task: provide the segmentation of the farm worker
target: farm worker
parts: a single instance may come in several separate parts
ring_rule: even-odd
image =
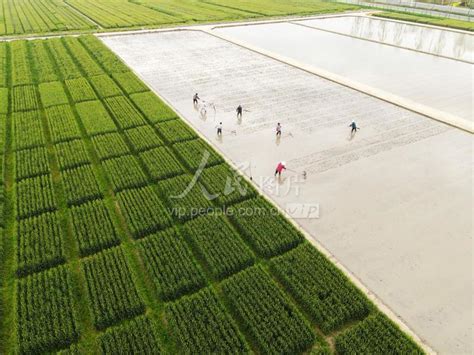
[[[193,96],[193,104],[196,105],[197,105],[198,101],[199,99],[200,101],[199,95],[198,97],[198,93],[194,93],[196,94]]]
[[[217,135],[222,135],[222,122],[221,122],[216,126],[217,130]]]
[[[275,175],[276,177],[277,173],[280,177],[282,172],[284,170],[286,170],[286,163],[284,162],[279,162],[276,168],[274,176]]]
[[[280,137],[282,132],[281,131],[282,128],[280,123],[278,123],[276,127],[276,134],[277,138],[279,135]]]
[[[351,134],[353,134],[359,129],[361,128],[357,127],[357,126],[354,120],[352,120],[351,125],[350,123],[349,127],[352,127],[351,132]]]
[[[237,114],[237,117],[240,117],[238,116],[242,117],[242,113],[243,109],[241,105],[239,105],[236,110]]]

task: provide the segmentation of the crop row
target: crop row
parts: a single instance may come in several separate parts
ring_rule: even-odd
[[[180,119],[173,119],[175,120],[170,120],[163,122],[159,122],[156,126],[158,130],[168,143],[175,143],[198,138],[197,134],[186,124]]]
[[[139,316],[124,324],[119,326],[107,329],[105,333],[99,337],[100,347],[102,354],[161,354],[161,347],[159,343],[157,334],[152,320],[145,316]]]
[[[147,125],[129,129],[124,131],[125,135],[135,151],[137,152],[141,152],[164,145],[163,141],[160,138],[153,129],[153,128]]]
[[[17,275],[22,276],[33,272],[37,272],[65,262],[63,247],[62,233],[57,212],[48,212],[37,216],[20,220],[17,225],[17,240],[18,244],[17,251]]]
[[[99,39],[94,36],[88,35],[79,37],[80,42],[88,49],[91,54],[92,52],[94,57],[108,73],[115,73],[128,72],[129,70],[125,64],[115,55],[111,51],[107,49]]]
[[[52,106],[63,105],[70,103],[69,102],[61,82],[49,82],[47,83],[43,83],[38,86],[42,104],[45,109]]]
[[[14,142],[14,148],[18,150],[37,147],[45,145],[45,140],[40,113],[39,111],[30,111],[28,112],[16,112],[12,114]]]
[[[102,75],[103,71],[95,60],[90,56],[88,52],[75,37],[66,37],[63,39],[73,58],[74,58],[81,68],[83,73],[87,76]]]
[[[128,154],[130,154],[130,151],[122,137],[119,133],[110,133],[108,134],[98,135],[93,137],[92,140],[96,152],[101,160],[105,160],[117,157]]]
[[[134,238],[139,238],[165,228],[171,224],[171,219],[170,214],[164,206],[155,189],[150,186],[141,188],[125,190],[117,194],[117,198],[126,222]]]
[[[250,353],[249,347],[238,330],[237,326],[227,312],[215,293],[212,289],[206,288],[190,296],[185,296],[176,302],[167,304],[165,310],[165,316],[170,328],[171,328],[173,337],[179,346],[179,352],[184,354],[239,353]]]
[[[131,272],[123,252],[119,246],[115,248],[106,250],[96,255],[83,260],[82,267],[85,275],[90,307],[92,311],[94,324],[97,329],[103,329],[119,322],[122,320],[132,318],[140,314],[144,313],[145,309],[144,303],[138,293],[133,280]]]
[[[118,96],[123,94],[120,88],[112,79],[108,74],[104,74],[102,75],[94,76],[89,78],[90,83],[96,91],[99,97],[103,99],[111,97]]]
[[[143,117],[140,113],[124,95],[115,97],[104,99],[105,104],[110,111],[114,117],[119,127],[122,129],[132,128],[146,124],[146,122]]]
[[[36,148],[20,150],[15,153],[15,162],[16,180],[20,180],[46,174],[50,172],[47,150],[43,147],[38,147]]]
[[[18,219],[36,216],[44,212],[53,211],[56,209],[56,201],[51,175],[48,174],[32,178],[24,179],[17,183],[17,217]]]
[[[8,114],[9,104],[9,92],[8,88],[1,88],[0,86],[0,114],[4,115]]]
[[[68,90],[71,96],[73,101],[77,103],[79,102],[92,100],[96,100],[97,97],[90,83],[85,78],[81,77],[81,78],[66,80],[65,83]]]
[[[281,353],[292,354],[306,350],[314,342],[314,335],[311,329],[302,316],[268,274],[258,265],[247,269],[223,281],[221,285],[225,295],[232,305],[233,310],[242,321],[245,327],[258,344],[262,353]]]
[[[153,93],[148,91],[148,92],[139,93],[130,95],[131,99],[135,104],[143,113],[148,120],[153,124],[170,120],[173,120],[177,118],[177,115]]]
[[[186,174],[164,180],[158,183],[158,186],[161,192],[171,209],[173,217],[177,218],[178,220],[185,221],[193,218],[201,214],[206,213],[206,210],[212,207],[211,200],[203,193],[198,184],[194,184],[194,180],[193,176]]]
[[[30,60],[31,60],[36,73],[37,79],[39,83],[54,81],[58,81],[58,74],[55,67],[54,63],[50,57],[49,53],[44,40],[37,40],[29,42],[31,54]]]
[[[118,192],[126,189],[142,187],[148,184],[147,177],[143,171],[136,158],[132,155],[126,155],[119,157],[104,161],[102,165],[110,181],[115,192]]]
[[[117,129],[114,122],[100,101],[86,101],[88,102],[83,102],[76,105],[77,111],[87,132],[91,136],[116,131]]]
[[[60,170],[64,170],[76,168],[85,165],[90,164],[91,162],[87,153],[86,148],[84,142],[80,139],[76,139],[72,140],[59,143],[55,144],[54,148],[59,165]]]
[[[159,147],[140,153],[139,156],[143,162],[148,173],[153,179],[157,181],[165,179],[179,175],[184,173],[184,169],[168,147]]]
[[[69,270],[66,266],[61,266],[18,280],[16,284],[16,302],[18,341],[20,353],[25,354],[50,352],[58,348],[64,348],[77,341],[79,335],[72,303],[72,282]]]
[[[6,87],[7,85],[7,69],[6,71],[7,65],[7,46],[6,42],[0,42],[0,87]]]
[[[377,312],[359,323],[337,335],[335,339],[335,346],[338,354],[357,354],[361,353],[370,354],[423,354],[423,351],[409,338],[390,320],[384,315]]]
[[[189,240],[201,256],[208,266],[212,274],[216,278],[223,278],[233,274],[238,271],[253,264],[255,258],[251,250],[247,247],[238,234],[222,216],[213,214],[201,216],[185,224],[185,232]]]
[[[210,146],[200,139],[192,140],[174,144],[172,149],[175,150],[180,158],[184,161],[187,167],[193,171],[197,170],[201,165],[204,167],[208,167],[222,163],[223,161],[222,157],[217,154]],[[235,174],[228,176],[232,178],[236,175]]]
[[[38,33],[43,32],[63,31],[75,29],[86,29],[94,27],[94,24],[59,1],[38,0],[32,1],[18,1],[0,0],[0,9],[3,9],[0,24],[0,35],[9,34]]]
[[[304,309],[313,317],[320,328],[326,333],[334,330],[350,321],[365,318],[373,307],[367,299],[332,263],[309,244],[305,243],[281,256],[271,260],[271,264],[279,278],[292,295],[302,304]]]
[[[72,79],[81,77],[82,75],[79,69],[65,47],[61,38],[53,38],[46,42],[49,50],[56,63],[56,67],[61,76],[62,79]]]
[[[244,179],[240,173],[232,169],[226,164],[221,164],[204,169],[201,174],[199,180],[201,184],[203,184],[206,190],[210,195],[214,196],[221,205],[230,205],[247,199],[256,196],[256,190]]]
[[[52,143],[56,143],[74,139],[77,139],[81,137],[79,129],[73,113],[69,105],[63,105],[47,108],[45,111],[51,136]]]
[[[228,214],[247,241],[253,246],[257,253],[265,257],[271,257],[282,253],[298,245],[304,238],[278,211],[262,198],[259,197],[242,202],[232,206],[228,210]]]
[[[11,76],[13,85],[24,85],[33,84],[33,77],[30,65],[28,59],[28,52],[27,41],[13,41],[10,45],[12,74]]]
[[[94,200],[78,206],[73,206],[70,210],[73,226],[72,231],[75,238],[78,243],[81,256],[85,256],[93,254],[103,249],[117,245],[121,242],[111,218],[111,216],[103,200]]]
[[[21,111],[36,110],[39,106],[36,87],[31,85],[32,86],[18,86],[13,88],[12,101],[12,107],[14,112]]]
[[[64,183],[64,189],[68,205],[76,205],[84,203],[84,202],[102,197],[102,193],[98,183],[97,177],[93,170],[92,165],[86,165],[67,170],[61,172],[61,177]]]
[[[123,1],[119,2],[111,0],[107,0],[99,2],[91,0],[68,0],[69,3],[95,21],[104,27],[122,27],[135,26],[149,24],[155,24],[175,22],[177,19],[165,13],[154,11],[146,7],[130,2]]]
[[[178,298],[184,294],[194,291],[203,287],[206,282],[204,275],[194,258],[191,251],[182,236],[175,229],[172,228],[150,235],[139,241],[139,249],[145,263],[147,271],[154,283],[158,291],[160,298],[164,300],[172,300]]]
[[[130,95],[131,94],[144,92],[148,90],[147,86],[140,80],[131,72],[125,72],[121,73],[114,73],[112,76],[124,91],[126,93]]]

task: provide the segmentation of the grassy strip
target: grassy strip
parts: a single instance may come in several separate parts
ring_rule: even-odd
[[[11,237],[16,235],[15,212],[15,206],[13,202],[15,198],[14,157],[13,149],[12,118],[11,112],[12,102],[10,94],[9,103],[9,113],[6,117],[5,130],[5,135],[3,177],[4,198],[3,215],[4,227],[1,231],[0,238],[2,238],[0,254],[0,353],[5,354],[14,352],[13,348],[16,340],[16,332],[10,331],[14,328],[15,308],[14,304],[16,300],[15,289],[15,253],[16,249],[15,245],[16,239]],[[7,47],[7,64],[5,68],[0,68],[0,70],[5,69],[6,84],[11,85],[11,76],[7,74],[11,72],[10,52],[11,48]]]
[[[384,12],[371,15],[377,17],[397,20],[406,21],[437,26],[457,29],[469,31],[474,32],[474,22],[463,21],[459,20],[437,17],[430,16],[424,15],[410,14],[395,12]]]

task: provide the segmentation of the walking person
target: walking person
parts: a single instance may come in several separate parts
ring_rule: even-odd
[[[193,104],[196,105],[198,104],[198,100],[200,100],[199,95],[198,97],[198,93],[195,93],[194,97],[193,95]]]
[[[222,135],[222,122],[221,122],[216,126],[217,130],[217,135],[220,136]]]
[[[280,123],[278,123],[276,127],[276,135],[277,137],[281,137],[282,131],[281,132],[282,128],[282,127]]]
[[[239,117],[242,118],[242,115],[243,109],[241,105],[239,105],[236,110],[238,119]]]
[[[283,170],[286,170],[286,163],[284,162],[279,162],[276,168],[274,176],[279,175],[280,178],[281,176],[281,174]]]
[[[357,126],[354,120],[352,120],[351,124],[348,126],[353,128],[351,130],[351,135],[355,134],[360,128],[358,127]]]

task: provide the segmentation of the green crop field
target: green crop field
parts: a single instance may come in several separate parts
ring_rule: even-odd
[[[105,0],[98,1],[91,0],[0,0],[0,35],[14,35],[40,33],[74,31],[78,32],[83,31],[150,26],[154,27],[158,26],[207,22],[224,21],[260,18],[270,16],[303,15],[344,11],[356,9],[356,6],[326,2],[322,0],[261,0],[257,1],[239,0]]]
[[[302,234],[248,183],[240,178],[240,187],[245,187],[245,193],[232,192],[211,200],[204,198],[201,186],[213,195],[225,189],[226,179],[235,173],[219,154],[215,151],[154,94],[111,52],[96,37],[88,36],[0,43],[0,157],[1,161],[0,228],[0,354],[65,353],[305,353],[422,353],[421,349],[384,315],[327,259],[304,239]],[[200,180],[183,199],[171,199],[189,186],[204,150],[210,152],[209,163]],[[117,7],[116,16],[125,10],[132,18],[152,19],[154,0],[145,0],[123,6],[140,8],[138,3],[147,4],[147,10],[136,13]],[[209,214],[195,216],[192,208],[214,208],[233,210],[232,216]],[[220,17],[227,1],[209,0],[205,9]],[[257,4],[239,0],[234,3],[254,13],[261,11]],[[260,217],[239,214],[240,209],[259,208]],[[281,1],[272,14],[284,14],[289,5]],[[94,8],[99,3],[70,0],[74,4]],[[188,7],[190,0],[169,11],[170,16]],[[13,2],[4,2],[3,6],[13,6]]]

